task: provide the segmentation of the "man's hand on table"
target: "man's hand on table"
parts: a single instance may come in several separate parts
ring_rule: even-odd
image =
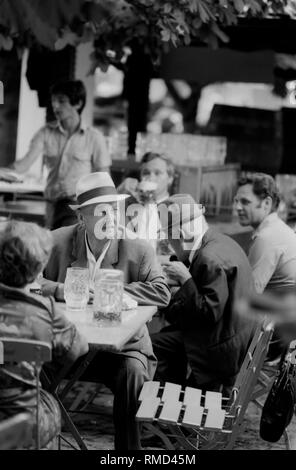
[[[55,291],[55,295],[54,296],[56,300],[60,301],[64,301],[64,285],[63,283],[59,283]]]
[[[23,179],[23,177],[10,168],[8,168],[2,167],[4,168],[0,168],[0,181],[11,182],[9,183],[16,182],[21,182]]]

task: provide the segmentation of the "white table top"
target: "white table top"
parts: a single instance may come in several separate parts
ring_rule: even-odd
[[[13,182],[11,183],[3,181],[0,181],[0,192],[5,193],[32,193],[36,192],[39,193],[39,192],[43,193],[45,186],[45,184],[46,183],[31,179],[26,180],[26,179],[22,182]]]
[[[122,348],[129,340],[146,322],[150,321],[153,316],[157,311],[157,307],[153,306],[139,306],[135,309],[122,312],[122,323],[118,326],[98,326],[93,320],[93,314],[92,307],[90,304],[85,311],[78,311],[68,310],[65,304],[62,303],[58,306],[61,307],[68,319],[72,321],[76,326],[79,332],[85,336],[89,344],[100,350],[120,351]]]

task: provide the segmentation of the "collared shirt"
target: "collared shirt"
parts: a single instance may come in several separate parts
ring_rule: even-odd
[[[271,213],[266,217],[253,234],[252,241],[248,256],[252,268],[257,292],[262,293],[265,289],[272,290],[281,290],[295,287],[296,281],[296,235],[292,229],[278,217],[277,213]]]
[[[89,281],[90,289],[94,290],[94,285],[96,273],[100,268],[104,258],[110,246],[111,242],[111,240],[108,241],[105,246],[101,254],[97,260],[95,258],[93,254],[90,249],[88,241],[86,231],[85,233],[85,241],[89,273]]]
[[[32,139],[28,153],[43,155],[43,164],[48,168],[48,174],[45,192],[45,198],[50,201],[54,201],[66,198],[75,198],[75,187],[78,180],[81,176],[97,171],[110,166],[111,162],[105,142],[103,134],[98,130],[92,127],[84,127],[81,123],[77,130],[69,137],[59,122],[48,123],[48,124],[40,129]]]

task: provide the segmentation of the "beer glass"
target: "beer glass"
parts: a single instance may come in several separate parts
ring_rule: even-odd
[[[139,203],[146,204],[155,202],[155,191],[157,187],[157,183],[153,181],[149,181],[144,179],[145,180],[140,181],[137,188],[138,196]]]
[[[89,299],[89,272],[88,268],[73,267],[67,268],[67,272],[64,286],[64,296],[67,308],[71,310],[81,310],[85,309]]]
[[[121,324],[122,301],[123,295],[123,273],[121,270],[111,269],[100,269],[97,273],[95,279],[95,284],[93,314],[94,322],[100,326],[109,326]]]

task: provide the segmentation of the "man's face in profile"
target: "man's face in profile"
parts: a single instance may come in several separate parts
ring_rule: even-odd
[[[246,184],[239,187],[236,195],[234,199],[234,206],[238,215],[239,223],[243,226],[251,226],[255,228],[262,222],[268,213],[266,206],[266,199],[261,199],[256,195],[254,194],[252,184]]]

